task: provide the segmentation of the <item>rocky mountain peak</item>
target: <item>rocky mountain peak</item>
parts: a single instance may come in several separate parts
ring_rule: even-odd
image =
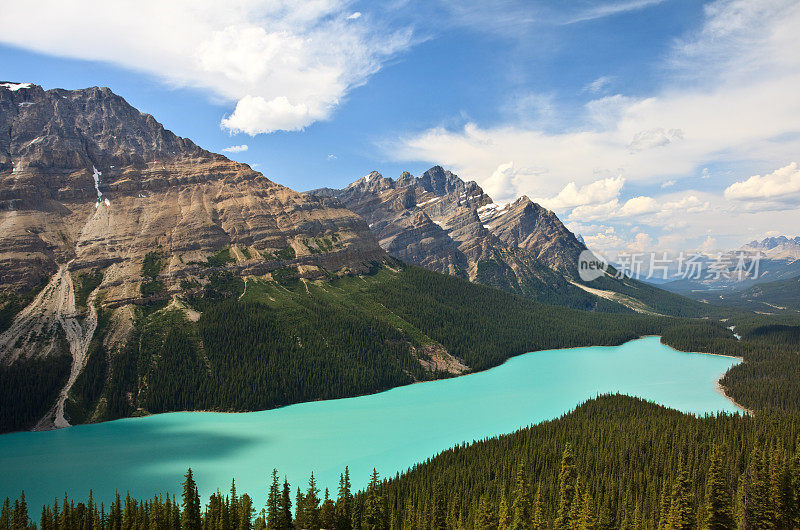
[[[44,90],[36,84],[24,89],[10,90],[7,84],[0,84],[0,122],[10,126],[10,135],[0,139],[0,171],[9,169],[13,158],[17,171],[26,168],[40,168],[72,170],[94,166],[103,169],[132,165],[142,167],[149,163],[188,156],[210,158],[222,157],[203,150],[189,140],[179,137],[167,130],[150,115],[140,112],[107,87],[94,87],[78,90],[66,90],[60,89]]]
[[[529,197],[523,196],[505,205],[495,204],[476,182],[463,180],[437,164],[416,178],[406,171],[396,180],[387,179],[376,173],[358,180],[343,190],[320,190],[320,195],[335,196],[366,220],[382,247],[396,258],[432,269],[515,290],[542,280],[542,269],[550,269],[559,278],[576,274],[577,256],[585,247],[561,222],[554,213],[533,202]]]
[[[210,254],[229,247],[243,249],[234,262],[242,262],[237,273],[264,273],[283,264],[275,257],[291,255],[310,277],[325,270],[357,270],[362,263],[385,258],[363,220],[334,200],[304,195],[276,184],[248,166],[207,151],[165,129],[154,117],[141,112],[108,88],[96,87],[78,90],[44,89],[37,84],[0,83],[0,130],[7,131],[0,139],[0,289],[26,290],[70,262],[70,269],[111,266],[122,296],[138,296],[138,283],[131,287],[130,281],[138,279],[142,257],[157,248],[170,262],[170,274],[185,274]]]
[[[438,196],[443,196],[452,193],[456,193],[463,192],[466,183],[452,173],[437,165],[431,168],[424,173],[417,179],[420,185],[427,191],[435,194]]]

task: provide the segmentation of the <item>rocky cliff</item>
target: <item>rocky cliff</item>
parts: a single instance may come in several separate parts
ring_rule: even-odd
[[[514,202],[502,205],[495,203],[474,181],[466,182],[438,165],[416,178],[405,171],[397,180],[372,172],[341,190],[324,189],[311,191],[309,195],[321,197],[336,197],[366,220],[382,247],[396,258],[440,272],[447,273],[551,302],[560,300],[586,308],[592,308],[596,299],[569,283],[577,277],[577,257],[585,247],[561,222],[555,214],[523,196]]]
[[[170,258],[164,274],[174,278],[198,268],[190,262],[199,262],[222,248],[234,248],[235,268],[244,271],[266,271],[284,264],[268,258],[291,246],[294,264],[303,266],[306,275],[324,274],[357,267],[384,256],[361,219],[335,201],[300,194],[272,182],[248,166],[207,151],[165,129],[152,116],[141,113],[107,88],[44,91],[40,86],[0,83],[0,90],[0,198],[0,290],[25,291],[57,272],[59,264],[69,263],[72,271],[99,264],[109,265],[108,282],[138,278],[144,254],[159,248]],[[325,237],[336,239],[336,244],[319,246],[315,241]],[[123,290],[114,296],[133,296]]]

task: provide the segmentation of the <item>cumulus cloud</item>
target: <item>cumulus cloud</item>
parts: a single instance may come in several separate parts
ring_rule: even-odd
[[[612,220],[630,220],[635,218],[641,223],[657,226],[663,225],[666,218],[676,215],[684,215],[688,213],[698,213],[708,211],[711,207],[710,201],[699,199],[696,195],[690,194],[689,195],[655,198],[648,196],[638,196],[622,201],[618,197],[603,203],[578,206],[570,212],[568,219],[573,222],[607,221]]]
[[[800,170],[797,163],[794,162],[763,176],[759,175],[754,175],[743,181],[736,182],[726,188],[724,194],[726,198],[741,201],[753,201],[772,200],[781,202],[791,201],[795,207],[800,196]]]
[[[235,145],[227,147],[222,149],[223,152],[236,153],[247,151],[249,149],[248,145],[244,144],[240,145]]]
[[[319,0],[312,2],[296,2],[289,0],[234,0],[222,3],[211,0],[146,0],[125,3],[87,0],[78,4],[53,0],[33,0],[4,5],[0,25],[0,42],[44,53],[81,59],[106,61],[128,68],[149,73],[173,85],[196,87],[208,90],[217,98],[236,103],[233,113],[222,121],[222,126],[234,133],[243,132],[251,135],[279,130],[299,130],[318,120],[326,120],[351,89],[364,83],[381,68],[383,62],[412,44],[410,28],[393,30],[377,26],[370,19],[349,11],[347,0]]]
[[[617,198],[624,184],[624,179],[620,176],[598,180],[584,186],[578,187],[575,182],[568,183],[555,197],[549,198],[537,199],[536,201],[548,208],[556,211],[579,206],[589,205],[607,202]]]

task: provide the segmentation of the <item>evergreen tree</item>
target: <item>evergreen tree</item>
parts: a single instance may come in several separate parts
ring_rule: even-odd
[[[254,511],[252,498],[247,494],[243,494],[239,499],[239,506],[237,519],[238,521],[238,530],[250,530],[253,528],[252,519]]]
[[[724,450],[714,444],[711,455],[706,484],[706,511],[704,525],[708,530],[717,530],[732,529],[736,527],[731,510],[731,494],[726,479],[724,466],[725,460]]]
[[[757,447],[751,456],[750,463],[743,476],[742,495],[741,505],[742,509],[742,525],[749,530],[767,529],[774,527],[771,515],[768,472],[764,452]]]
[[[382,530],[387,528],[387,519],[384,507],[384,500],[380,488],[379,476],[375,468],[373,469],[367,489],[363,512],[363,527],[368,530]]]
[[[494,530],[498,524],[491,502],[487,494],[483,494],[480,498],[475,519],[475,528],[483,530]]]
[[[280,511],[281,497],[281,492],[277,469],[275,467],[272,472],[272,480],[269,487],[266,509],[266,524],[268,529],[275,530],[281,528],[280,523],[281,515]]]
[[[194,480],[191,468],[189,468],[185,476],[185,480],[183,483],[183,491],[182,502],[183,508],[181,522],[181,528],[185,530],[199,530],[201,527],[200,504],[199,496],[196,484]],[[128,507],[128,501],[130,497],[126,501],[126,512]]]
[[[325,488],[324,499],[321,506],[320,513],[320,524],[323,529],[332,529],[336,528],[336,524],[335,503],[330,497],[328,488]]]
[[[524,469],[524,465],[520,464],[517,469],[512,505],[512,511],[513,515],[511,527],[514,530],[530,529],[532,525],[533,511],[532,502],[530,494],[530,489]]]
[[[297,497],[296,506],[295,527],[300,529],[311,530],[315,530],[319,528],[319,507],[320,501],[319,494],[319,490],[316,485],[316,481],[313,472],[309,479],[309,485],[305,494],[300,493],[299,487]]]
[[[570,528],[572,524],[570,518],[575,500],[575,489],[577,478],[577,473],[572,449],[570,444],[567,444],[562,455],[561,468],[559,475],[559,502],[556,523],[557,528]]]
[[[0,530],[6,530],[10,528],[11,518],[10,500],[7,496],[0,510]]]
[[[29,524],[29,518],[27,504],[23,490],[19,499],[15,501],[14,507],[12,511],[11,521],[12,529],[19,530],[28,528]]]
[[[596,530],[597,526],[594,510],[594,505],[592,497],[588,490],[584,492],[581,500],[580,509],[575,523],[578,530]]]
[[[695,524],[692,502],[692,495],[691,484],[688,471],[684,465],[682,458],[679,461],[677,476],[673,485],[671,499],[669,518],[668,524],[670,529],[679,530],[694,528]]]
[[[499,504],[498,513],[498,526],[499,530],[510,530],[512,521],[505,495],[504,493]]]
[[[340,480],[337,499],[335,508],[336,516],[336,526],[337,530],[350,530],[352,527],[352,511],[353,497],[351,491],[351,486],[349,474],[349,467],[345,466],[344,474],[340,475]]]
[[[541,484],[538,484],[534,498],[532,528],[537,529],[542,529],[547,527],[547,522],[544,510],[544,503],[542,497],[542,489]]]
[[[441,481],[437,481],[434,488],[433,505],[431,512],[430,526],[434,530],[444,530],[447,526],[447,509],[446,498],[443,485]]]
[[[276,527],[280,529],[285,530],[293,528],[291,492],[291,487],[286,478],[284,480],[279,508],[279,523]]]

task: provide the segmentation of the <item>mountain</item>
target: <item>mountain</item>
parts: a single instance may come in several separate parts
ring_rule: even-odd
[[[769,282],[759,282],[749,287],[743,289],[707,291],[698,291],[692,294],[697,297],[702,296],[716,304],[735,307],[763,314],[800,314],[800,274],[796,277]]]
[[[743,246],[742,250],[761,252],[765,258],[772,260],[787,260],[792,261],[800,259],[800,236],[790,238],[783,236],[765,238],[759,242],[755,240]]]
[[[383,248],[392,256],[403,261],[548,303],[590,310],[676,314],[703,313],[697,305],[643,283],[627,278],[613,278],[614,271],[592,282],[583,282],[578,273],[578,259],[586,245],[566,228],[555,214],[524,196],[505,204],[497,204],[473,181],[466,182],[439,166],[434,166],[417,178],[404,171],[397,180],[372,172],[341,190],[325,188],[308,192],[311,196],[340,199],[346,207],[363,217]]]
[[[658,284],[661,288],[700,300],[712,301],[728,305],[726,294],[733,294],[739,291],[747,290],[756,285],[790,279],[800,276],[800,237],[791,238],[784,236],[766,238],[760,241],[753,241],[735,250],[714,254],[699,256],[698,262],[702,265],[703,274],[698,278],[684,278]],[[722,263],[734,272],[741,256],[745,257],[746,265],[744,274],[735,273],[718,275],[709,272],[716,263]],[[755,265],[751,272],[750,265]]]
[[[420,381],[485,369],[526,351],[573,346],[620,343],[641,335],[659,332],[668,320],[648,315],[591,313],[551,306],[398,262],[382,249],[365,221],[334,196],[301,194],[273,182],[246,165],[209,152],[176,135],[108,89],[44,90],[36,85],[2,83],[0,91],[0,177],[0,430],[44,429],[159,412],[185,410],[255,411],[303,401],[353,396]],[[429,252],[437,263],[494,279],[526,277],[549,286],[555,295],[559,284],[589,300],[596,297],[568,283],[568,261],[581,247],[550,213],[524,199],[495,212],[488,197],[441,170],[417,180],[425,201],[455,193],[476,206],[471,210],[439,200],[448,230],[422,220],[420,230],[437,229],[433,243],[422,237],[419,256]],[[418,200],[400,189],[398,200]]]
[[[56,273],[59,264],[70,263],[71,271],[104,264],[118,283],[139,277],[139,264],[147,252],[160,247],[173,256],[165,268],[171,279],[198,268],[191,264],[226,246],[251,252],[235,252],[235,260],[242,269],[263,272],[277,266],[261,254],[291,248],[307,276],[321,275],[384,257],[360,217],[328,200],[311,198],[274,183],[250,167],[209,152],[165,129],[151,116],[141,113],[105,87],[80,90],[46,90],[34,85],[14,91],[0,87],[0,122],[9,133],[0,139],[0,288],[24,291]],[[137,295],[125,286],[110,293],[113,298],[131,298]],[[337,236],[333,248],[321,247],[315,238]]]

